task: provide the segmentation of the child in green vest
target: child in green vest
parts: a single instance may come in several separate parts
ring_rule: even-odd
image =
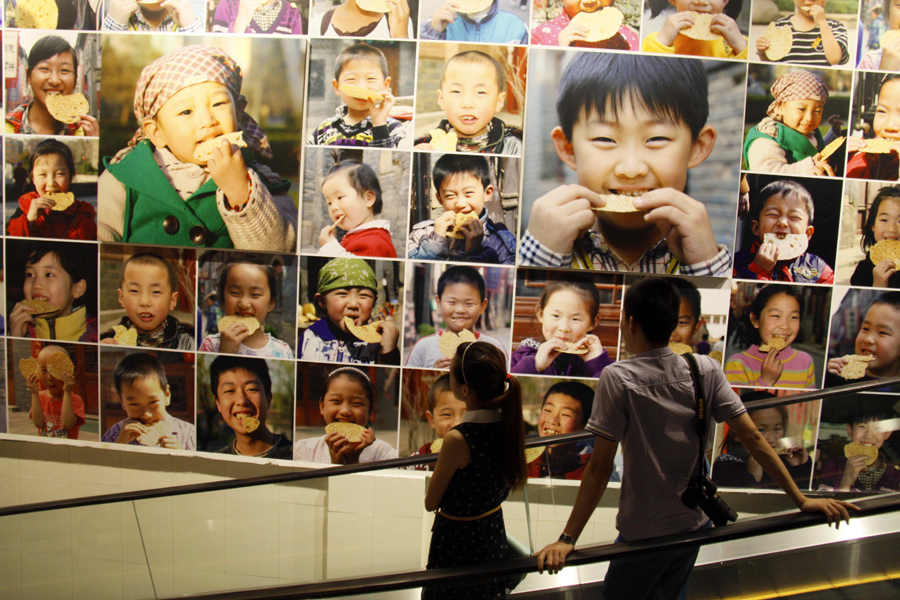
[[[99,181],[99,240],[176,246],[234,248],[280,252],[294,252],[296,244],[297,209],[287,192],[291,184],[255,160],[273,157],[267,138],[253,118],[244,111],[247,101],[241,94],[242,76],[240,65],[220,48],[200,45],[187,46],[159,58],[143,69],[135,90],[134,111],[140,126],[126,148],[104,161],[106,169]],[[243,141],[239,141],[220,136],[241,132]],[[209,141],[218,138],[220,142],[204,153]]]
[[[835,175],[830,165],[819,157],[820,150],[824,149],[825,143],[818,129],[822,119],[825,102],[828,98],[828,91],[824,79],[808,71],[792,71],[776,79],[771,89],[774,100],[768,108],[766,118],[748,132],[743,149],[743,162],[750,171],[807,175]]]

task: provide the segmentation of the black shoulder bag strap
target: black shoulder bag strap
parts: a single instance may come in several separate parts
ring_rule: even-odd
[[[687,362],[691,372],[695,393],[697,418],[696,430],[699,440],[699,465],[700,475],[704,477],[708,475],[707,471],[705,456],[705,438],[707,429],[706,406],[702,384],[702,380],[698,365],[696,360],[692,353],[687,353],[681,355]]]

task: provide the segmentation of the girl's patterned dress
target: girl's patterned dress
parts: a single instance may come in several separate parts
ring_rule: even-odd
[[[455,472],[441,501],[440,511],[435,517],[427,567],[431,569],[475,565],[501,560],[507,557],[507,538],[501,509],[478,520],[458,521],[442,516],[441,511],[452,517],[475,517],[498,507],[508,496],[510,489],[503,476],[503,451],[505,442],[502,422],[485,423],[465,422],[455,428],[463,435],[470,448],[471,460],[467,466]],[[422,596],[426,599],[467,599],[471,600],[504,597],[507,581],[503,579],[482,580],[463,586],[425,588]]]

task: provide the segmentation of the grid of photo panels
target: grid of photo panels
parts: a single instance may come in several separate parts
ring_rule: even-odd
[[[2,18],[4,112],[3,353],[7,364],[0,416],[0,435],[56,437],[188,452],[240,455],[309,463],[346,463],[431,453],[465,410],[448,385],[449,346],[471,336],[500,348],[521,385],[529,437],[584,430],[601,370],[628,355],[619,334],[623,294],[641,276],[669,277],[682,295],[681,316],[671,341],[718,359],[735,390],[747,401],[900,374],[900,7],[876,0],[5,0]],[[756,411],[752,415],[802,488],[872,492],[900,489],[900,395],[885,391]],[[713,477],[721,486],[757,489],[773,486],[724,424],[710,441]],[[529,477],[579,480],[592,451],[590,443],[553,446],[529,465]],[[358,444],[324,428],[343,421],[370,429]]]

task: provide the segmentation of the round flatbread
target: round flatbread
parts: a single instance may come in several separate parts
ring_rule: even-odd
[[[439,453],[441,449],[443,442],[443,438],[439,438],[435,440],[431,443],[430,449],[431,453]]]
[[[20,303],[33,309],[32,315],[38,315],[50,313],[59,310],[59,308],[54,306],[47,300],[43,298],[36,298],[38,299],[25,300]]]
[[[465,342],[475,342],[476,338],[472,332],[468,330],[464,330],[457,334],[446,329],[441,335],[439,342],[439,347],[444,357],[451,358],[454,356],[459,345]]]
[[[56,29],[58,21],[58,6],[54,0],[18,0],[14,16],[17,28],[30,29]]]
[[[457,7],[456,11],[459,13],[468,14],[474,14],[486,11],[491,7],[493,0],[454,0]]]
[[[326,425],[325,429],[326,433],[336,433],[344,437],[350,442],[360,442],[362,439],[362,435],[366,430],[365,428],[355,423],[338,422],[334,422]]]
[[[782,237],[774,233],[765,233],[763,243],[770,243],[775,245],[778,251],[777,256],[778,260],[792,260],[802,255],[807,251],[809,238],[806,234],[786,234]]]
[[[583,346],[577,347],[574,343],[566,342],[567,349],[559,352],[565,354],[570,354],[581,355],[586,354],[589,350],[588,348]]]
[[[457,150],[458,136],[455,130],[450,131],[449,133],[441,129],[436,129],[431,131],[429,135],[431,139],[429,143],[433,150],[448,152],[454,152]]]
[[[477,220],[477,215],[473,212],[466,213],[456,213],[455,222],[452,229],[448,230],[447,235],[448,238],[461,239],[465,239],[465,235],[460,230],[463,225],[468,222],[473,220]]]
[[[846,380],[852,380],[864,377],[869,362],[876,357],[873,355],[862,355],[855,354],[843,357],[850,361],[841,368],[840,376]]]
[[[151,447],[158,446],[162,437],[166,435],[165,421],[158,421],[153,425],[147,427],[147,431],[139,436],[137,439],[140,444],[144,446]]]
[[[246,142],[243,139],[243,135],[241,131],[237,131],[219,136],[203,142],[196,147],[194,151],[194,159],[200,162],[206,162],[212,157],[212,153],[215,148],[219,146],[223,138],[228,139],[230,143],[239,147],[243,148],[247,146]]]
[[[759,346],[759,351],[765,353],[771,351],[780,351],[786,347],[786,341],[783,337],[777,336],[773,336],[771,339]]]
[[[695,11],[689,11],[694,20],[694,24],[690,27],[681,30],[679,33],[693,39],[705,41],[712,41],[722,39],[721,35],[712,32],[710,28],[711,22],[716,15],[712,13],[703,13]]]
[[[886,239],[877,243],[869,249],[869,254],[871,262],[876,266],[885,260],[894,260],[896,265],[900,259],[900,240],[892,240]]]
[[[600,196],[607,202],[603,208],[592,208],[593,211],[598,212],[629,213],[636,212],[644,212],[634,207],[634,197],[614,194],[605,194]]]
[[[114,340],[120,345],[134,346],[137,345],[137,340],[138,332],[136,328],[127,328],[122,325],[115,325],[113,328],[115,332]]]
[[[48,373],[55,379],[62,380],[65,374],[74,375],[75,369],[73,363],[66,352],[54,352],[48,357],[46,362]]]
[[[39,362],[33,357],[25,359],[20,359],[19,364],[20,372],[27,381],[31,374],[39,374],[40,370]]]
[[[572,18],[571,22],[580,24],[589,31],[584,41],[593,43],[607,40],[614,36],[618,32],[624,21],[624,16],[622,12],[616,8],[609,6],[594,12],[581,11]]]
[[[69,124],[79,123],[81,116],[88,114],[89,106],[87,99],[81,94],[75,93],[70,95],[56,94],[51,94],[46,97],[46,106],[48,110],[55,119],[61,122]]]
[[[249,328],[251,336],[260,327],[260,323],[255,317],[249,316],[226,316],[218,321],[218,329],[220,332],[236,324],[244,324]]]
[[[721,364],[723,360],[723,353],[720,351],[711,351],[708,356],[712,358]]]
[[[823,150],[819,152],[819,160],[824,161],[831,157],[844,143],[847,137],[843,136],[839,136],[827,145]]]
[[[343,320],[349,332],[356,337],[361,340],[368,343],[380,343],[382,338],[381,334],[377,331],[375,323],[361,326],[356,325],[353,319],[346,315]]]
[[[898,140],[882,138],[872,138],[867,141],[865,145],[859,149],[859,152],[883,154],[891,152],[894,145],[898,143]]]
[[[765,51],[766,57],[772,61],[778,61],[784,58],[790,53],[793,42],[793,36],[790,28],[786,26],[780,26],[776,27],[775,23],[770,23],[763,35],[769,40],[769,46]]]
[[[545,449],[545,446],[537,446],[539,447],[525,448],[525,456],[526,464],[530,464],[539,458],[543,453]]]
[[[900,30],[889,30],[883,34],[880,41],[883,48],[886,45],[894,43],[900,36]]]
[[[238,418],[240,418],[243,429],[248,433],[252,433],[258,428],[260,424],[259,420],[255,417],[250,415],[242,415]]]
[[[385,0],[357,0],[357,6],[362,10],[370,12],[383,13],[390,13],[390,7]]]
[[[54,201],[54,205],[51,210],[56,211],[66,211],[74,202],[74,195],[70,192],[52,192],[44,194],[44,197]]]
[[[679,355],[688,354],[693,352],[691,346],[678,342],[671,342],[667,345],[673,350],[674,353]]]
[[[747,178],[745,174],[741,179],[740,184],[740,193],[744,194],[750,192],[750,186],[747,180]]]
[[[844,453],[846,458],[849,459],[856,456],[861,455],[866,457],[866,465],[870,466],[876,462],[878,457],[878,451],[876,447],[872,445],[865,445],[854,442],[852,442],[844,446]]]
[[[359,86],[345,84],[339,86],[339,92],[357,99],[366,100],[370,99],[377,103],[383,101],[384,95]],[[376,12],[389,12],[386,10],[384,11],[373,11]]]

